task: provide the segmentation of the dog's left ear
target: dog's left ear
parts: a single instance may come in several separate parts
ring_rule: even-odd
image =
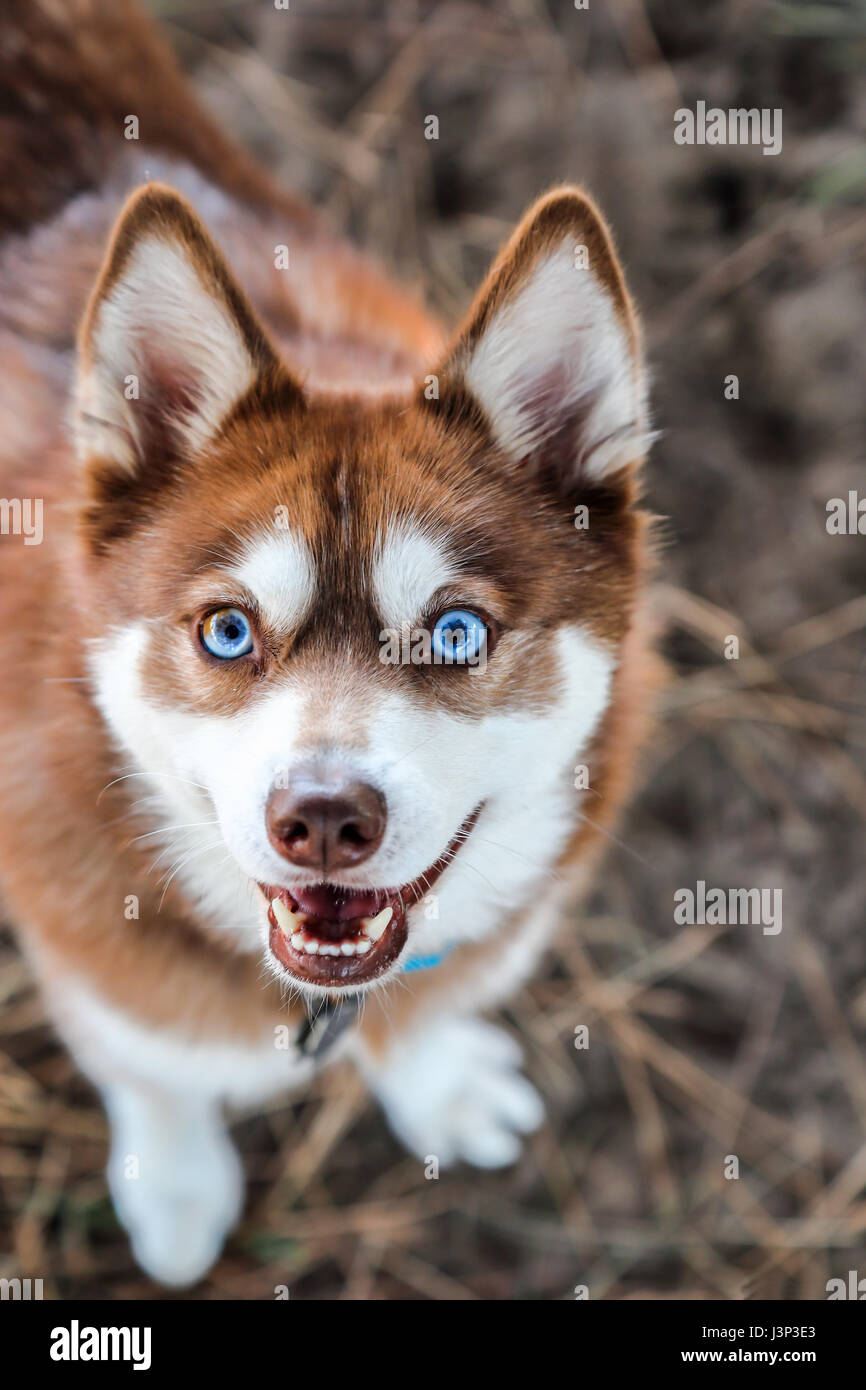
[[[596,483],[639,461],[649,445],[645,408],[645,376],[636,320],[607,227],[593,202],[578,189],[565,188],[548,194],[531,208],[496,260],[444,365],[439,370],[441,404],[464,415],[479,406],[493,440],[513,464],[530,465],[567,488],[582,479]]]

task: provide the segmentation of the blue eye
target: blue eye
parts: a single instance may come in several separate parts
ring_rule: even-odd
[[[445,664],[474,665],[484,651],[487,635],[486,625],[478,615],[470,611],[454,609],[441,615],[433,628],[431,642],[434,661]]]
[[[247,654],[253,649],[253,635],[250,621],[242,611],[232,606],[218,610],[203,621],[201,632],[201,640],[207,651],[222,659],[234,659]]]

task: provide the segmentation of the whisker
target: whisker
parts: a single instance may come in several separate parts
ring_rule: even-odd
[[[188,778],[181,777],[180,775],[161,772],[132,771],[122,774],[106,784],[99,793],[96,803],[98,805],[104,793],[114,786],[133,777],[157,777],[180,781],[205,791],[209,790],[205,785]]]
[[[130,840],[127,844],[132,845],[152,837],[165,834],[171,831],[190,829],[219,824],[218,818],[211,819],[203,821],[162,826],[158,828],[137,836]]]
[[[168,888],[179,870],[194,859],[205,853],[220,847],[223,843],[222,838],[210,844],[200,847],[181,859],[170,873],[163,890],[157,910],[161,911]]]

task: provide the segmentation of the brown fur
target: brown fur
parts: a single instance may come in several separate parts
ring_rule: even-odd
[[[445,389],[438,409],[409,389],[442,346],[440,326],[234,150],[197,108],[161,42],[125,2],[12,5],[27,57],[4,57],[0,68],[12,91],[14,153],[0,167],[0,216],[10,233],[0,253],[0,290],[10,308],[0,336],[0,410],[17,428],[0,442],[0,492],[45,498],[45,543],[33,549],[1,539],[0,623],[16,657],[0,668],[0,875],[9,913],[24,929],[45,978],[58,991],[69,974],[84,975],[103,996],[152,1024],[182,1021],[192,1033],[254,1039],[287,1016],[276,986],[262,981],[258,961],[240,960],[170,888],[162,903],[147,870],[153,851],[130,842],[150,825],[135,809],[135,782],[118,782],[118,761],[92,703],[82,658],[82,640],[135,617],[169,617],[148,677],[153,697],[224,712],[239,708],[292,670],[335,667],[328,631],[349,631],[363,656],[363,699],[387,678],[376,658],[376,618],[356,581],[357,565],[368,568],[381,515],[413,517],[463,539],[466,580],[459,596],[489,611],[499,635],[498,660],[482,683],[455,671],[391,670],[387,677],[465,713],[530,705],[543,712],[551,691],[544,636],[563,621],[581,622],[621,652],[614,703],[594,744],[594,822],[607,828],[628,792],[653,675],[647,627],[635,613],[647,548],[632,469],[607,484],[558,493],[549,480],[509,466],[493,449],[486,421],[461,388],[461,363],[492,313],[564,228],[588,244],[595,270],[613,295],[637,351],[636,321],[607,232],[591,200],[574,190],[555,191],[518,229],[504,248],[441,370]],[[171,195],[151,189],[132,200],[109,252],[81,337],[85,355],[94,308],[111,288],[147,218],[178,225],[200,268],[241,324],[260,368],[259,379],[202,458],[143,477],[121,478],[97,458],[80,481],[62,417],[73,337],[102,258],[105,235],[137,170],[120,137],[123,114],[140,113],[143,143],[200,171],[229,197],[232,214],[218,225],[241,290],[195,216]],[[218,580],[212,566],[238,548],[226,524],[226,499],[243,532],[284,504],[319,560],[325,596],[317,614],[296,634],[261,633],[257,661],[215,674],[187,640]],[[399,1028],[425,998],[484,968],[493,943],[460,948],[447,964],[392,1000],[392,1026]],[[244,254],[244,243],[265,236],[267,246],[290,240],[302,273],[286,280]],[[600,844],[600,831],[584,824],[575,834],[561,868],[583,864]],[[31,121],[27,93],[36,82],[59,120]],[[509,656],[517,621],[537,656],[531,664]],[[592,505],[593,530],[579,533],[567,524],[574,503]],[[384,1016],[374,1002],[363,1025],[374,1043],[385,1038]],[[111,78],[121,68],[136,75],[120,99]],[[142,904],[133,932],[123,910],[130,893]],[[378,400],[362,393],[370,380],[385,383]],[[349,500],[350,530],[336,522]]]

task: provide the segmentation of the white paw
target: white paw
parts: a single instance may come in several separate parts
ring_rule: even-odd
[[[118,1218],[128,1231],[136,1262],[157,1282],[175,1288],[187,1287],[202,1278],[218,1258],[226,1235],[238,1219],[244,1194],[241,1163],[219,1118],[214,1112],[162,1113],[124,1098],[123,1104],[111,1103],[112,1141],[107,1176]]]
[[[462,1158],[480,1168],[498,1168],[516,1161],[522,1145],[519,1136],[537,1130],[545,1113],[538,1093],[520,1072],[521,1050],[508,1033],[486,1022],[472,1018],[437,1022],[416,1034],[403,1052],[398,1043],[385,1068],[370,1078],[395,1133],[421,1159],[436,1157],[443,1168]]]

